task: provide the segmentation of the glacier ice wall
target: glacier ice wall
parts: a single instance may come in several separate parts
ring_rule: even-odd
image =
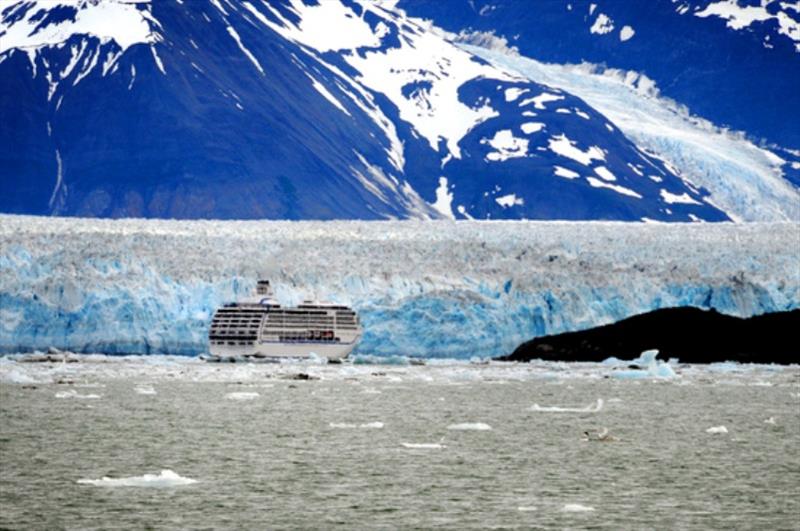
[[[310,297],[352,304],[360,312],[366,332],[357,350],[359,354],[452,357],[492,356],[506,353],[531,337],[600,325],[655,308],[690,305],[742,316],[800,307],[800,227],[796,224],[654,224],[538,222],[397,221],[379,222],[249,222],[101,220],[0,216],[0,351],[10,352],[55,347],[82,352],[199,354],[205,351],[207,327],[216,306],[250,294],[259,276],[272,279],[280,302],[291,305]]]

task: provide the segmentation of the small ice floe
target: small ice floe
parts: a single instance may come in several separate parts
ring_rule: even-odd
[[[723,425],[719,425],[721,426],[714,426],[707,429],[706,432],[710,434],[724,434],[728,433],[728,432],[727,428]]]
[[[134,388],[135,392],[142,395],[153,395],[157,394],[155,390],[152,386],[138,386]]]
[[[601,411],[604,403],[602,398],[598,398],[596,403],[588,405],[584,407],[573,407],[551,406],[541,406],[538,404],[534,404],[530,409],[530,411],[541,412],[554,412],[559,413],[563,412],[576,413],[592,413]]]
[[[171,470],[162,470],[160,474],[145,474],[142,476],[115,478],[104,477],[100,479],[79,479],[76,483],[83,484],[87,484],[102,487],[143,487],[160,488],[182,486],[197,483],[197,480],[180,476]]]
[[[591,512],[595,511],[595,508],[590,506],[574,503],[570,503],[564,505],[562,509],[563,512]]]
[[[666,362],[656,359],[659,351],[655,349],[645,351],[637,358],[627,363],[637,367],[639,369],[616,370],[611,373],[612,377],[620,379],[637,379],[646,378],[669,379],[675,378],[678,376],[670,364]]]
[[[353,429],[357,428],[357,424],[351,423],[333,423],[333,422],[328,424],[330,428],[339,429]]]
[[[241,401],[246,400],[253,400],[259,397],[259,393],[255,392],[232,392],[225,395],[225,398],[231,400],[237,400]]]
[[[521,512],[532,512],[537,511],[537,508],[534,506],[518,506],[517,510]]]
[[[441,449],[446,448],[446,445],[439,443],[407,443],[403,442],[405,443],[401,443],[404,448],[411,449]]]
[[[448,430],[455,430],[470,431],[468,430],[477,431],[487,431],[492,430],[491,426],[487,424],[478,422],[480,423],[464,423],[452,424],[447,427]]]
[[[307,358],[306,363],[316,365],[326,365],[330,362],[327,357],[319,355],[312,351]]]
[[[768,418],[764,420],[764,422],[765,424],[776,425],[776,418],[771,416],[771,417]]]
[[[40,383],[44,383],[17,369],[8,369],[0,372],[0,382],[5,383],[19,384],[28,385]]]
[[[377,389],[373,388],[366,388],[360,393],[365,394],[381,394],[381,391]]]
[[[56,393],[55,398],[65,398],[88,399],[97,399],[101,398],[101,395],[93,394],[81,394],[74,390],[65,391]]]
[[[380,422],[373,422],[357,424],[355,423],[335,423],[333,422],[328,424],[330,428],[339,429],[354,429],[358,428],[363,429],[381,429],[384,427],[384,423]]]

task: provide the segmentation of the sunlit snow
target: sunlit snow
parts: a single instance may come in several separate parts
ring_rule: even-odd
[[[592,160],[605,160],[605,155],[599,147],[593,145],[584,151],[575,146],[575,142],[566,137],[566,135],[562,134],[553,137],[549,139],[549,149],[555,153],[562,156],[576,161],[584,165],[589,165]]]
[[[512,131],[508,130],[500,130],[490,139],[485,138],[481,140],[481,144],[487,144],[492,147],[495,151],[490,152],[486,155],[486,159],[493,162],[498,162],[507,160],[511,158],[523,157],[527,156],[529,141],[524,138],[515,137]]]

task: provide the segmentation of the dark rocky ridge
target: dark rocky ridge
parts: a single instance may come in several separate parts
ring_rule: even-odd
[[[708,363],[730,361],[749,363],[766,363],[793,364],[800,363],[800,310],[773,313],[747,318],[741,318],[725,315],[712,310],[685,307],[662,309],[631,317],[615,323],[586,330],[541,337],[523,343],[511,354],[496,359],[503,361],[528,361],[533,360],[598,362],[613,356],[622,359],[633,359],[646,349],[659,349],[661,359],[676,358],[685,363]]]

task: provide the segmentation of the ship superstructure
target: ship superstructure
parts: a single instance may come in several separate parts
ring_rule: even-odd
[[[360,338],[362,331],[356,312],[348,306],[322,302],[306,301],[295,307],[283,307],[274,299],[269,281],[258,280],[256,297],[251,300],[226,304],[214,313],[209,333],[209,350],[212,356],[223,358],[253,357],[258,358],[305,358],[315,355],[335,360],[346,357],[353,349]]]

